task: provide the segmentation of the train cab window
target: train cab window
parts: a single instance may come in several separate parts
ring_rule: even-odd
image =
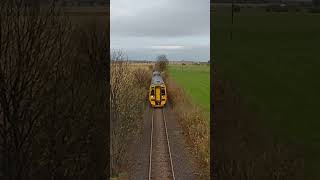
[[[155,94],[155,93],[154,89],[152,89],[150,94],[152,95],[150,96],[154,96]]]
[[[165,93],[165,89],[163,87],[161,90],[161,95],[163,95],[164,97]]]

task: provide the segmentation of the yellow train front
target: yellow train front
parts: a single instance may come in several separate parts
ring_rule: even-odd
[[[149,101],[152,107],[161,107],[165,106],[167,99],[166,87],[164,82],[159,72],[154,72],[152,77],[151,84],[149,90]]]

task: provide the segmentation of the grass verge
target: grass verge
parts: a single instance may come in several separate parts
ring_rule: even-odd
[[[209,123],[203,116],[203,111],[192,103],[182,88],[177,85],[173,80],[167,77],[166,80],[168,96],[170,102],[177,115],[178,121],[182,128],[184,134],[187,138],[187,142],[190,146],[192,150],[192,154],[195,158],[196,162],[199,166],[197,170],[200,179],[209,179],[210,173],[209,175],[210,167],[209,160],[210,156],[209,151],[209,137],[210,131],[208,123]]]

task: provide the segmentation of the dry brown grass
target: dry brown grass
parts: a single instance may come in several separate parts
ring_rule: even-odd
[[[143,63],[130,63],[130,68],[135,69],[142,69],[150,71],[153,69],[154,65],[155,64]]]
[[[191,151],[197,166],[197,172],[199,172],[198,177],[201,179],[209,179],[210,173],[210,160],[209,141],[210,130],[208,122],[203,116],[203,112],[197,107],[191,103],[189,98],[187,97],[182,88],[178,86],[169,78],[165,76],[168,92],[168,98],[177,116],[179,124],[181,125],[184,134],[187,138],[188,145],[191,147]]]
[[[111,120],[110,124],[111,132],[111,138],[110,142],[111,146],[111,176],[120,179],[126,178],[121,176],[126,174],[129,156],[129,147],[132,142],[136,140],[137,136],[141,131],[143,126],[143,113],[145,109],[145,98],[147,94],[147,88],[151,79],[151,71],[138,66],[134,67],[127,61],[123,61],[125,58],[125,53],[121,51],[114,51],[112,54],[113,63],[111,63],[111,102]]]

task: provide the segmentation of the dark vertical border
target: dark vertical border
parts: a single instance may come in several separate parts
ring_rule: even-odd
[[[110,177],[110,61],[111,63],[110,56],[110,0],[107,0],[107,6],[108,13],[107,11],[108,16],[107,21],[108,25],[107,34],[108,39],[107,42],[107,51],[106,56],[107,54],[106,61],[106,72],[107,70],[106,77],[106,90],[103,92],[106,92],[106,106],[105,104],[106,116],[105,118],[106,122],[106,175],[108,180]]]

